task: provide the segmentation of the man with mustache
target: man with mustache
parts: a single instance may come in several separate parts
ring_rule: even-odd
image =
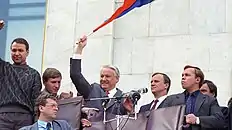
[[[184,70],[182,74],[182,81],[181,79],[182,88],[186,90],[182,93],[169,96],[166,99],[163,103],[163,107],[168,107],[185,104],[186,106],[185,117],[186,117],[184,121],[186,123],[184,126],[183,130],[203,130],[215,128],[224,128],[225,123],[224,121],[224,117],[219,106],[217,101],[216,98],[206,95],[202,94],[199,89],[202,84],[204,80],[204,75],[200,68],[188,65],[184,67]]]
[[[24,128],[18,129],[21,130],[73,130],[73,128],[64,120],[55,120],[57,114],[58,108],[57,99],[55,96],[48,94],[41,94],[36,101],[36,108],[35,106],[37,116],[39,120],[32,125],[23,127]]]
[[[23,126],[33,124],[34,118],[34,108],[35,100],[40,93],[42,87],[40,75],[38,71],[30,67],[26,62],[27,57],[29,54],[29,44],[25,39],[21,38],[17,38],[12,41],[10,48],[11,50],[11,57],[14,63],[12,64],[3,60],[0,57],[0,128],[6,130],[17,130]],[[4,22],[0,20],[0,29],[2,29],[4,25]]]

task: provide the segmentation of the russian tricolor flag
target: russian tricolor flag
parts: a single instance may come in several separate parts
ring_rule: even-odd
[[[117,9],[113,15],[99,26],[95,29],[92,31],[95,32],[104,26],[116,19],[121,17],[122,16],[126,14],[135,8],[140,7],[147,4],[152,2],[153,1],[155,0],[124,0],[124,2],[122,6]]]

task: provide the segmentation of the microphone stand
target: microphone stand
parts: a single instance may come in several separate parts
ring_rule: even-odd
[[[119,115],[117,114],[115,118],[107,120],[106,117],[106,109],[107,105],[110,100],[117,100],[117,103],[121,103],[121,99],[123,98],[127,98],[127,96],[118,96],[116,97],[108,98],[110,97],[95,98],[85,99],[85,101],[92,101],[103,100],[102,106],[103,108],[103,123],[105,124],[109,122],[115,121],[116,119],[117,125],[117,130],[120,130],[120,120],[121,118],[126,119],[131,119],[136,120],[137,118],[137,113],[135,111],[137,107],[137,103],[138,99],[136,97],[134,103],[133,102],[134,113],[134,117],[130,117],[130,115]],[[119,105],[119,107],[117,107],[118,109],[118,113],[120,112],[120,105],[118,104],[116,105]]]

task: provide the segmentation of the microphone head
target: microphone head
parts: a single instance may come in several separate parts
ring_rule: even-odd
[[[138,92],[142,94],[145,93],[149,92],[148,91],[148,89],[146,88],[141,88],[143,89],[139,89]]]
[[[137,100],[138,101],[141,97],[140,93],[138,92],[134,92],[131,94],[131,98],[134,100]]]
[[[144,93],[147,93],[148,91],[148,89],[146,88],[144,88]]]

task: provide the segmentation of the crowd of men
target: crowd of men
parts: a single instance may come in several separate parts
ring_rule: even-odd
[[[59,95],[58,94],[61,85],[62,75],[56,68],[47,68],[44,72],[41,79],[39,72],[28,65],[26,61],[27,57],[29,54],[29,44],[25,38],[17,38],[12,41],[10,47],[13,64],[7,62],[0,58],[0,129],[7,130],[31,130],[35,129],[42,130],[72,130],[71,126],[64,120],[56,120],[56,116],[58,111],[58,106],[57,101],[59,100],[71,98],[74,96],[72,92],[67,93],[63,92]],[[186,65],[183,70],[181,82],[184,92],[168,96],[168,92],[171,86],[171,80],[167,74],[160,72],[154,73],[151,78],[151,91],[155,98],[148,104],[144,105],[140,108],[139,112],[151,111],[156,109],[170,107],[183,104],[186,105],[185,116],[183,130],[225,130],[230,129],[229,109],[232,101],[231,98],[227,107],[219,107],[217,100],[217,86],[211,81],[204,79],[204,74],[200,68],[194,66]],[[117,87],[120,77],[120,73],[118,68],[112,65],[104,65],[100,71],[100,84],[96,83],[90,84],[85,78],[82,73],[81,67],[82,53],[87,43],[87,37],[83,36],[76,44],[74,53],[70,61],[70,77],[78,92],[85,99],[106,97],[110,98],[120,96],[124,93]],[[110,100],[104,107],[102,104],[102,100],[91,101],[87,101],[83,104],[87,107],[96,108],[100,111],[106,110],[109,113],[123,115],[134,112],[133,106],[133,102],[130,98],[126,98],[119,101]],[[81,120],[82,127],[90,127],[92,123],[83,117]],[[0,31],[4,25],[4,21],[0,20]],[[42,84],[45,86],[44,90],[42,90]]]

